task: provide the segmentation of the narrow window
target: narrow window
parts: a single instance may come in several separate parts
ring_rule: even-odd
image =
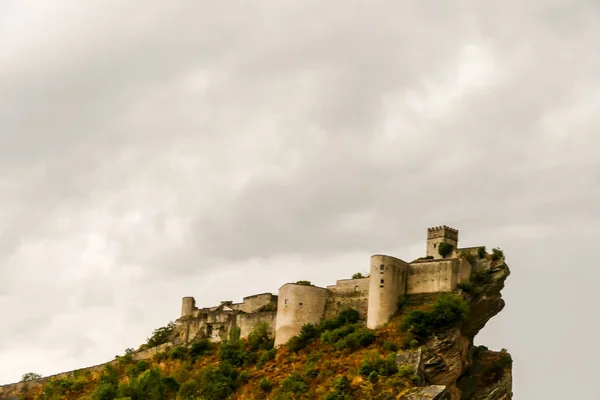
[[[434,244],[433,247],[436,248],[437,244]]]
[[[300,308],[303,304],[304,303],[299,303]]]
[[[380,283],[383,284],[384,283],[384,279],[381,279]]]
[[[285,298],[284,304],[287,305],[288,300],[286,299]]]
[[[380,265],[380,270],[383,271],[384,269],[384,265]]]

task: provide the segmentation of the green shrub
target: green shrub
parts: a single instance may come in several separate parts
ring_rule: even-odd
[[[398,367],[396,363],[396,353],[391,353],[386,359],[382,359],[377,352],[369,352],[362,361],[359,367],[358,371],[360,375],[371,378],[369,377],[374,371],[379,376],[390,376],[396,374],[398,371]]]
[[[471,292],[473,288],[471,283],[467,281],[463,282],[459,282],[457,285],[457,288],[462,290],[463,292],[467,293]]]
[[[198,341],[194,342],[190,348],[189,353],[190,357],[193,362],[204,355],[212,353],[214,348],[214,344],[210,340],[205,338]]]
[[[302,326],[300,334],[291,338],[287,344],[287,348],[292,351],[296,352],[304,348],[319,336],[319,329],[314,325],[309,323]]]
[[[184,360],[187,356],[187,352],[188,354],[187,348],[183,346],[179,346],[172,348],[168,353],[168,358],[174,360]]]
[[[486,254],[487,254],[485,245],[477,249],[477,254],[480,259],[481,259],[485,258]]]
[[[368,378],[371,383],[375,383],[378,381],[379,377],[379,375],[376,370],[373,370],[369,373]]]
[[[398,375],[402,377],[406,377],[410,376],[414,374],[414,370],[412,366],[408,365],[402,365],[398,367]]]
[[[490,270],[481,268],[472,272],[471,276],[471,280],[475,285],[480,286],[485,285],[489,283],[491,283],[493,277],[490,273]]]
[[[318,331],[322,332],[330,330],[334,330],[348,324],[355,324],[360,319],[360,315],[358,311],[353,309],[345,309],[339,313],[337,317],[334,319],[323,320],[319,325]]]
[[[498,353],[498,358],[492,361],[485,365],[482,370],[482,374],[486,383],[490,383],[496,380],[498,377],[503,375],[504,371],[507,367],[511,367],[513,362],[510,354],[503,352]]]
[[[92,400],[114,400],[117,394],[117,390],[115,385],[108,382],[102,382],[97,385],[95,390],[92,394]]]
[[[116,387],[118,383],[118,372],[116,368],[111,364],[107,364],[104,368],[100,375],[98,382],[101,383],[109,383],[114,386]]]
[[[398,350],[398,346],[396,343],[388,341],[384,341],[382,348],[385,352],[397,352]]]
[[[259,387],[264,393],[268,393],[271,392],[272,388],[272,385],[268,378],[264,377],[259,383]]]
[[[309,387],[307,383],[301,375],[297,373],[293,372],[286,379],[282,381],[281,386],[281,391],[284,393],[291,393],[295,395],[299,395],[308,392]]]
[[[300,280],[295,283],[297,285],[309,286],[313,286],[311,282],[306,280]]]
[[[361,326],[353,325],[347,325],[332,331],[326,331],[321,334],[321,341],[331,344],[338,350],[349,349],[350,351],[354,351],[361,347],[365,347],[370,345],[376,340],[376,336],[372,331]]]
[[[198,399],[199,394],[200,390],[199,383],[193,379],[182,384],[178,392],[177,399],[184,400],[194,400]]]
[[[432,306],[430,311],[414,310],[406,317],[401,326],[402,330],[409,333],[417,341],[417,345],[423,342],[432,334],[438,334],[446,331],[451,328],[456,327],[466,319],[468,311],[468,307],[466,303],[460,296],[453,294],[445,293],[438,297]]]
[[[42,378],[42,375],[36,373],[30,372],[23,374],[20,382],[25,382],[40,379]]]
[[[335,379],[334,378],[333,385],[333,389],[338,391],[345,392],[349,391],[350,389],[350,383],[349,379],[345,376],[343,376]]]
[[[199,397],[208,400],[223,400],[228,398],[238,387],[238,379],[239,373],[232,365],[226,362],[222,362],[217,367],[211,366],[202,369],[198,375],[198,385],[194,393],[194,388],[186,387],[186,391],[193,393],[197,396],[190,398],[194,399]]]
[[[346,376],[342,376],[334,379],[332,385],[333,391],[328,393],[325,398],[325,400],[350,400],[351,398],[349,394],[351,390],[351,385],[349,380]]]
[[[269,331],[270,328],[268,323],[264,322],[260,322],[255,324],[252,329],[248,336],[248,343],[250,350],[254,351],[261,350],[270,350],[273,346],[274,342],[270,336]]]
[[[262,350],[260,354],[257,361],[257,367],[261,367],[269,361],[274,360],[277,353],[277,348],[273,348],[269,350]]]
[[[401,313],[405,306],[409,304],[409,300],[408,296],[404,295],[400,296],[399,296],[397,300],[397,312],[400,313]]]
[[[352,275],[352,279],[360,279],[365,277],[361,274],[363,273],[356,273]]]
[[[243,371],[239,372],[238,379],[237,378],[238,383],[242,385],[247,383],[250,379],[251,378],[251,374],[246,370],[241,370]]]
[[[137,398],[137,378],[130,378],[129,382],[125,383],[125,382],[119,384],[117,392],[117,398]]]
[[[130,377],[136,377],[140,375],[142,373],[150,368],[150,364],[145,360],[138,360],[138,361],[131,365],[127,367],[126,372],[126,374]]]
[[[175,322],[170,322],[165,326],[154,330],[151,337],[147,339],[147,345],[150,347],[154,347],[168,342],[170,338],[173,333],[175,326]]]
[[[176,380],[170,377],[165,377],[160,369],[155,367],[144,372],[138,377],[136,390],[138,398],[150,400],[161,400],[167,398],[171,398],[179,390],[179,385]]]
[[[358,311],[353,309],[346,309],[342,311],[341,311],[337,317],[336,319],[339,324],[342,325],[349,324],[353,324],[357,322],[360,318],[360,315]]]
[[[493,250],[492,248],[491,260],[493,261],[497,261],[504,258],[504,254],[503,251],[498,248],[494,248]]]
[[[438,246],[438,252],[442,258],[445,258],[453,252],[454,248],[453,246],[448,243],[444,242],[440,242]]]
[[[249,355],[245,348],[244,342],[238,339],[228,339],[222,341],[219,351],[219,355],[221,360],[229,363],[234,366],[240,366],[244,364],[248,359]]]

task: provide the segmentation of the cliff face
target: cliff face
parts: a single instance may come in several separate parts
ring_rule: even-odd
[[[296,350],[288,345],[278,350],[268,347],[269,337],[254,334],[254,344],[249,340],[232,339],[222,344],[196,343],[188,349],[184,347],[164,348],[159,346],[131,357],[124,356],[108,364],[31,382],[0,387],[0,399],[79,399],[131,397],[141,399],[262,399],[335,399],[476,400],[508,400],[512,398],[511,356],[505,351],[495,352],[473,344],[473,339],[489,320],[504,308],[501,291],[511,271],[501,259],[494,261],[488,254],[485,258],[468,257],[473,268],[470,281],[461,284],[459,292],[450,296],[443,307],[438,307],[437,313],[432,313],[445,294],[410,295],[403,309],[383,328],[373,331],[364,328],[360,321],[327,321],[336,327],[313,326],[304,339],[295,341]],[[419,336],[419,331],[403,328],[404,323],[411,319],[418,324],[419,313],[430,313],[426,319],[427,334]],[[443,323],[451,320],[461,321],[448,328]],[[98,394],[100,388],[111,393],[102,397]],[[464,311],[466,317],[455,318]]]
[[[503,309],[505,304],[500,293],[510,272],[508,266],[500,260],[495,262],[486,260],[474,262],[474,269],[470,285],[464,285],[462,290],[469,306],[468,317],[461,327],[442,337],[435,337],[427,342],[423,356],[423,372],[426,380],[433,385],[445,386],[445,390],[434,399],[468,400],[507,400],[512,398],[511,356],[506,351],[493,352],[482,346],[478,347],[473,345],[473,339],[489,320]]]

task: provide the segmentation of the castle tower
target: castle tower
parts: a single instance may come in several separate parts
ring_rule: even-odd
[[[193,311],[195,307],[195,301],[194,297],[183,297],[182,302],[182,306],[181,317],[188,317],[193,315]]]
[[[275,335],[275,346],[278,347],[288,342],[290,338],[300,333],[302,326],[309,323],[317,326],[321,321],[323,317],[325,308],[327,293],[327,289],[314,286],[301,285],[289,283],[284,285],[279,289],[278,296],[278,300]]]
[[[444,225],[436,227],[428,228],[427,237],[427,256],[433,256],[434,259],[441,259],[442,257],[439,253],[439,244],[443,242],[449,244],[453,247],[453,252],[447,257],[451,257],[455,256],[458,243],[458,230],[449,227]]]
[[[398,297],[406,293],[408,274],[408,263],[394,257],[382,255],[373,255],[371,261],[369,283],[368,311],[367,318],[367,327],[371,329],[375,329],[387,323],[392,316],[396,313]]]

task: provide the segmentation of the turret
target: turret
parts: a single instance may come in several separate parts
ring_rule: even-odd
[[[181,317],[189,317],[193,315],[193,313],[195,306],[195,301],[194,297],[183,297],[182,302],[182,306]]]
[[[390,256],[382,255],[373,255],[371,261],[369,283],[368,311],[367,320],[367,327],[371,329],[376,329],[387,323],[397,310],[398,297],[406,294],[408,274],[408,264],[401,260]]]

